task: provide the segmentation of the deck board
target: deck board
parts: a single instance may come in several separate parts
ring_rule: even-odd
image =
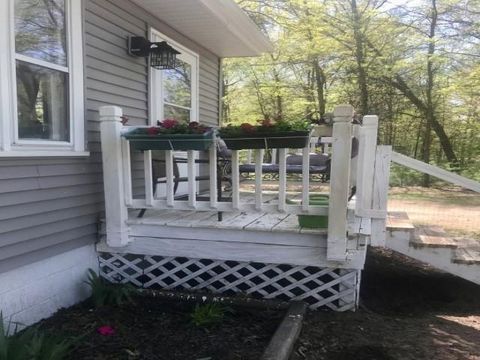
[[[218,212],[214,211],[206,212],[202,212],[170,210],[148,210],[142,219],[136,217],[137,212],[130,212],[129,224],[144,224],[166,226],[174,226],[200,228],[230,229],[254,231],[283,232],[314,234],[326,235],[327,229],[318,229],[300,228],[298,224],[297,216],[285,213],[243,212],[223,212],[223,221],[218,221]]]

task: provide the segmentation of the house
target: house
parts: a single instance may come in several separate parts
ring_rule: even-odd
[[[120,105],[131,124],[146,125],[151,114],[177,110],[216,126],[219,120],[220,72],[221,58],[235,56],[255,56],[272,49],[268,40],[234,2],[229,0],[157,0],[50,0],[43,2],[16,0],[0,1],[0,103],[0,309],[6,317],[24,323],[31,323],[52,313],[59,308],[73,304],[86,296],[83,284],[87,268],[98,268],[98,260],[94,245],[98,238],[98,223],[104,212],[102,161],[100,138],[99,108],[104,105]],[[159,83],[152,80],[154,75],[145,58],[130,56],[127,52],[127,36],[141,36],[155,40],[166,40],[181,52],[180,58],[189,69],[192,80],[189,104],[164,104],[153,88]]]
[[[376,145],[378,117],[365,115],[362,125],[352,124],[353,107],[340,105],[335,110],[332,136],[328,138],[332,151],[328,206],[311,206],[310,149],[308,142],[302,149],[300,204],[289,204],[286,166],[287,146],[278,148],[278,191],[275,196],[262,192],[263,148],[255,151],[253,193],[242,193],[239,169],[240,151],[231,154],[231,193],[226,200],[218,197],[216,139],[207,151],[187,150],[184,169],[186,199],[175,196],[174,151],[162,151],[165,172],[162,196],[154,193],[151,151],[137,152],[134,143],[123,136],[131,126],[148,126],[168,116],[218,127],[220,122],[221,62],[226,57],[255,56],[272,49],[268,40],[232,0],[48,0],[41,2],[22,0],[2,0],[0,4],[0,119],[0,308],[5,318],[29,325],[89,296],[84,282],[88,268],[96,269],[107,279],[146,287],[236,293],[267,298],[306,300],[313,309],[324,307],[339,311],[355,309],[358,303],[360,279],[368,244],[385,245],[390,148]],[[127,39],[136,35],[154,42],[165,41],[180,53],[177,71],[153,69],[145,57],[129,55]],[[299,228],[296,215],[329,216],[328,230]],[[409,230],[394,228],[393,239],[407,253]],[[477,273],[457,266],[456,271],[479,281]],[[358,140],[358,154],[352,156],[352,136]],[[202,198],[196,196],[200,189],[207,194]],[[138,217],[140,209],[147,209],[143,217]],[[396,156],[394,160],[413,164]],[[201,185],[195,178],[203,174]],[[223,221],[218,221],[218,213],[223,213]],[[199,167],[197,159],[207,160]],[[354,187],[357,195],[350,200]]]

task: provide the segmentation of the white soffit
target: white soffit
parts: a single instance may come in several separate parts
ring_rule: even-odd
[[[233,0],[131,0],[168,25],[220,57],[231,57],[256,56],[273,50],[272,45],[268,39],[258,28],[254,23]]]

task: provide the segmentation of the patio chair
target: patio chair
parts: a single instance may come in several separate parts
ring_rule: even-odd
[[[230,163],[231,151],[227,149],[219,149],[217,151],[217,197],[218,201],[222,200],[221,182],[225,179],[226,174],[230,171],[231,167]],[[153,194],[155,195],[157,189],[157,185],[162,184],[166,184],[167,180],[166,176],[165,159],[162,158],[160,151],[152,151],[152,182]],[[178,164],[184,164],[188,162],[188,159],[179,157],[173,157],[173,180],[174,186],[173,191],[176,200],[186,199],[189,195],[176,195],[180,182],[188,182],[189,178],[186,176],[181,177]],[[206,181],[210,180],[210,175],[197,175],[194,181]],[[194,163],[201,164],[209,164],[209,159],[196,159]],[[139,214],[136,216],[139,218],[143,217],[147,209],[145,208],[140,210]],[[206,200],[206,196],[196,195],[197,200]],[[221,213],[219,213],[219,220],[221,217]]]

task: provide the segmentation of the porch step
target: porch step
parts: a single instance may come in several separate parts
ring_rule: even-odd
[[[386,247],[432,266],[480,285],[480,240],[461,238],[455,238],[447,234],[445,230],[437,226],[419,226],[415,227],[411,222],[406,213],[398,212],[400,213],[389,213],[387,220],[387,232]]]
[[[472,265],[480,265],[480,247],[475,247],[477,248],[460,248],[456,249],[453,255],[452,261],[457,264]]]
[[[414,231],[415,227],[410,220],[406,212],[388,212],[387,220],[386,224],[387,228],[387,230],[394,231]]]
[[[446,233],[444,229],[440,227],[435,226],[427,227],[424,226],[416,228],[415,232],[415,236],[410,243],[412,246],[417,247],[445,248],[452,248],[454,249],[458,247],[458,243]]]

